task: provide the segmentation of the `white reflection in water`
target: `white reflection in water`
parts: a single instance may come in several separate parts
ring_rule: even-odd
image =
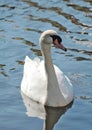
[[[25,95],[21,92],[21,93],[23,100],[25,107],[26,105],[27,114],[28,116],[33,117],[37,117],[44,120],[43,129],[44,130],[53,130],[54,125],[56,124],[59,119],[68,109],[72,107],[73,102],[68,105],[64,107],[53,107],[45,106],[39,103],[34,101]]]

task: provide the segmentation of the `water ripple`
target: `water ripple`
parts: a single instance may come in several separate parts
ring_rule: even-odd
[[[27,0],[22,0],[26,2],[31,6],[33,6],[39,9],[40,10],[45,11],[43,10],[47,11],[45,10],[49,11],[47,12],[52,11],[58,14],[59,15],[63,16],[68,20],[69,20],[76,25],[80,25],[80,26],[92,28],[92,25],[89,25],[85,23],[80,22],[80,20],[73,15],[65,12],[63,12],[62,8],[56,7],[48,7],[42,6],[38,3],[37,2],[33,2],[32,0],[31,1]],[[79,11],[88,12],[86,13],[91,13],[92,11],[91,9],[90,11],[90,9],[86,7],[82,7],[78,5],[72,4],[67,4],[67,6],[75,7],[73,8],[78,10],[79,8]],[[47,21],[46,19],[46,22],[49,22],[49,20]]]
[[[22,43],[23,43],[30,46],[36,46],[33,42],[23,39],[25,38],[18,37],[14,37],[11,39],[18,40],[20,41],[21,39]]]
[[[92,55],[92,51],[90,50],[91,51],[86,50],[82,50],[70,48],[67,48],[71,51],[82,53],[88,55],[92,56],[90,55]]]
[[[81,6],[76,4],[71,3],[66,5],[69,6],[75,9],[76,10],[81,11],[87,13],[92,13],[92,10],[89,8],[85,6]]]

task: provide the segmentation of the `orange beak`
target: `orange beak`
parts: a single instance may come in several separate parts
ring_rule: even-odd
[[[65,51],[67,51],[67,47],[66,49],[61,42],[60,44],[56,38],[54,41],[54,43],[55,47],[59,48]]]

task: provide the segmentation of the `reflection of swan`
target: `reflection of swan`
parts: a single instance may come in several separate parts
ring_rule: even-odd
[[[42,119],[44,119],[44,125],[43,130],[52,130],[54,126],[59,119],[72,105],[72,103],[71,103],[64,107],[53,107],[45,106],[41,104],[34,101],[22,93],[21,93],[23,100],[24,103],[26,107],[27,111],[27,115],[31,117],[38,117]]]
[[[41,61],[37,58],[33,60],[32,60],[28,57],[26,57],[25,62],[24,69],[24,73],[21,85],[21,89],[24,94],[36,101],[48,106],[52,106],[56,107],[61,106],[65,106],[70,103],[73,99],[73,90],[72,85],[69,80],[57,66],[53,65],[50,52],[51,46],[51,44],[53,44],[57,47],[66,51],[67,49],[61,44],[62,40],[58,34],[53,30],[48,30],[44,32],[43,32],[40,38],[40,42],[41,50],[44,60],[44,61],[39,62]]]
[[[33,117],[38,117],[42,119],[45,119],[45,115],[46,117],[45,113],[46,115],[45,110],[43,105],[32,100],[32,99],[25,95],[21,92],[21,93],[23,100],[24,103],[26,107],[27,111],[27,115]]]

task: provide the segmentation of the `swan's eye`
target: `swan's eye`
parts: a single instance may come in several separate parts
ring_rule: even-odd
[[[53,39],[53,44],[56,39],[57,39],[58,43],[60,44],[62,41],[61,37],[57,35],[50,35]]]

